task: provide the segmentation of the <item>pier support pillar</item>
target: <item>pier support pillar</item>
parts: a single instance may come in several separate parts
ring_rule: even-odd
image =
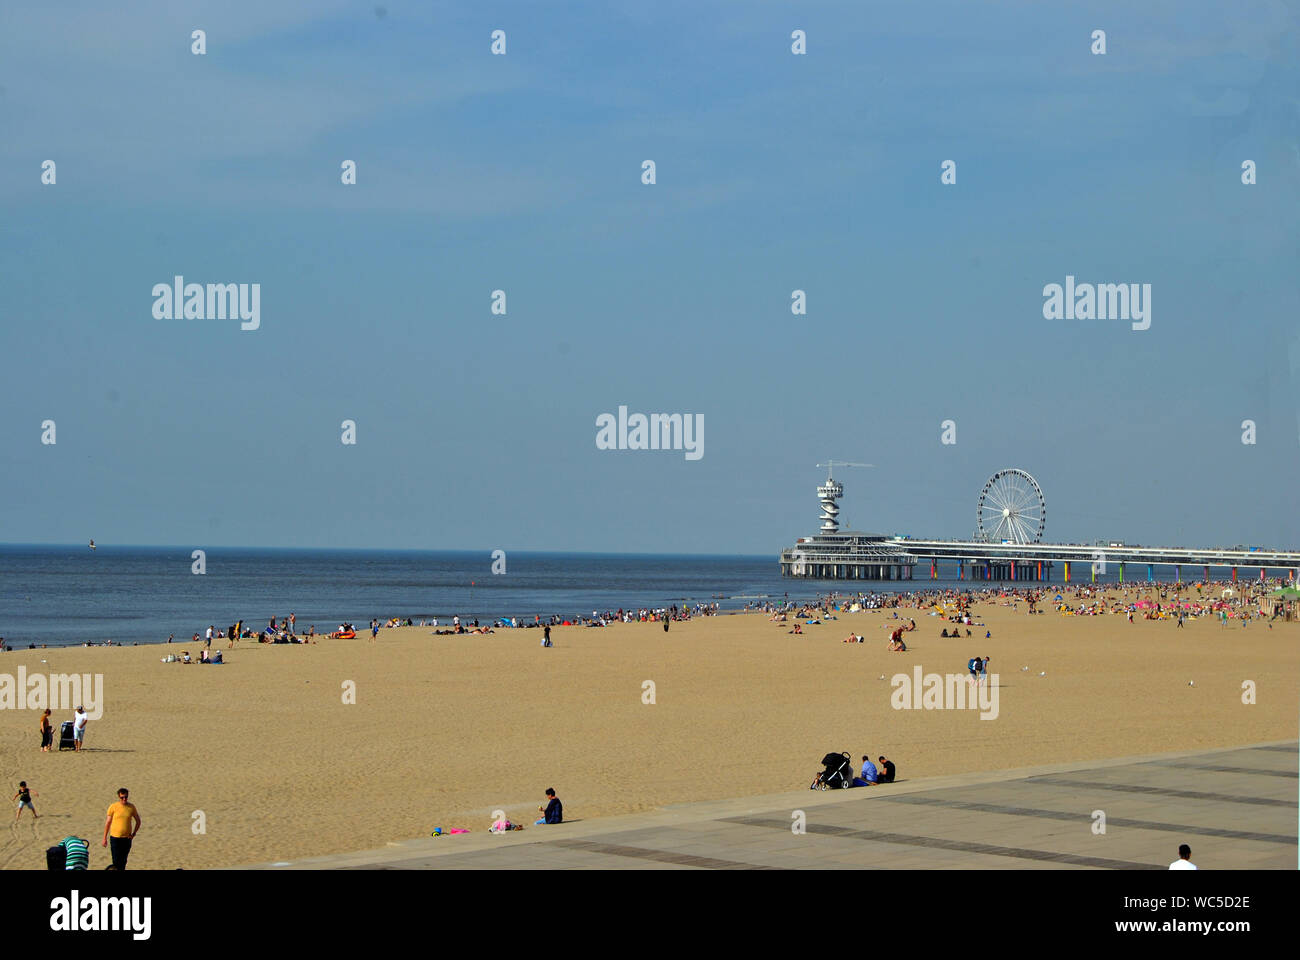
[[[1154,581],[1153,564],[1147,564],[1147,581],[1150,582]]]
[[[1175,569],[1176,571],[1176,583],[1181,585],[1181,565],[1176,565]]]
[[[1209,565],[1205,565],[1204,570],[1204,580],[1207,584],[1210,580],[1210,569]]]
[[[1119,565],[1119,582],[1122,583],[1124,582],[1124,563],[1121,562]]]
[[[1070,579],[1070,561],[1064,561],[1064,582],[1068,583]]]
[[[1266,569],[1261,567],[1260,572],[1260,580],[1265,582],[1266,578]]]
[[[1237,582],[1237,569],[1235,566],[1231,568],[1232,578],[1232,582]]]

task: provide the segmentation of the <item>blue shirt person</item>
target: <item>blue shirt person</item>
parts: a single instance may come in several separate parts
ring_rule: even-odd
[[[875,765],[868,756],[862,756],[863,763],[861,775],[853,780],[854,786],[859,786],[876,785],[878,782],[878,771]]]

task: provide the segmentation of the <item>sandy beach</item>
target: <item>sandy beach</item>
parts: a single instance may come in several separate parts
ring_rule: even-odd
[[[161,657],[193,645],[21,650],[0,655],[0,672],[103,674],[104,716],[90,724],[84,753],[40,753],[37,710],[0,710],[0,753],[9,790],[27,780],[42,818],[6,824],[0,867],[44,868],[43,849],[71,832],[92,840],[92,870],[108,863],[101,841],[105,812],[119,786],[129,787],[143,819],[130,868],[200,868],[274,861],[370,848],[456,826],[485,832],[494,809],[531,825],[546,787],[555,787],[571,820],[638,811],[668,804],[804,788],[829,750],[888,755],[903,778],[1254,743],[1295,737],[1300,675],[1300,623],[1217,623],[1215,619],[1128,622],[1123,614],[1083,617],[1028,613],[1022,600],[1017,607],[977,601],[972,638],[941,639],[946,621],[914,609],[898,611],[918,620],[905,654],[886,650],[893,611],[851,612],[795,636],[763,614],[720,615],[671,625],[622,624],[596,629],[557,627],[553,649],[540,648],[540,630],[500,630],[490,636],[433,636],[431,627],[384,629],[378,641],[321,639],[316,645],[266,646],[243,640],[220,667],[159,663]],[[899,673],[961,673],[974,655],[987,655],[997,684],[998,718],[988,722],[973,710],[895,710],[889,678]],[[1257,703],[1242,704],[1242,683],[1255,683]],[[644,681],[654,682],[654,704],[643,703]],[[866,636],[865,644],[842,643],[851,630]]]

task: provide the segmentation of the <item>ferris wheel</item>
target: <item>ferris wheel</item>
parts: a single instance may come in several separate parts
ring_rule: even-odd
[[[1013,468],[998,471],[985,484],[980,495],[977,510],[977,538],[989,542],[1035,543],[1041,541],[1046,519],[1045,498],[1036,480],[1026,471]]]

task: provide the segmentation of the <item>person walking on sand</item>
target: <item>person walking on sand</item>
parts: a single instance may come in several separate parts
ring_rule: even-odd
[[[15,823],[20,817],[22,812],[25,807],[31,810],[34,819],[39,819],[32,801],[32,797],[40,794],[34,794],[30,789],[25,781],[21,781],[19,785],[18,790],[12,799],[18,801],[18,806],[15,818]]]
[[[117,793],[118,801],[108,807],[102,846],[111,846],[112,868],[118,870],[125,870],[133,839],[142,824],[141,818],[135,805],[129,802],[129,791],[125,788],[120,788]]]
[[[550,636],[551,629],[549,624],[544,627],[544,633],[541,646],[546,647],[552,647],[553,645]]]
[[[666,634],[669,630],[669,615],[667,611],[665,611],[663,617],[663,629]]]
[[[41,747],[41,752],[49,752],[52,745],[52,724],[50,720],[51,709],[46,708],[43,713],[40,719]]]
[[[80,752],[84,745],[85,732],[88,720],[88,716],[85,711],[83,706],[78,705],[74,718],[74,747],[76,752]]]
[[[371,642],[373,643],[376,641],[379,630],[379,623],[378,619],[372,619],[371,624]]]

